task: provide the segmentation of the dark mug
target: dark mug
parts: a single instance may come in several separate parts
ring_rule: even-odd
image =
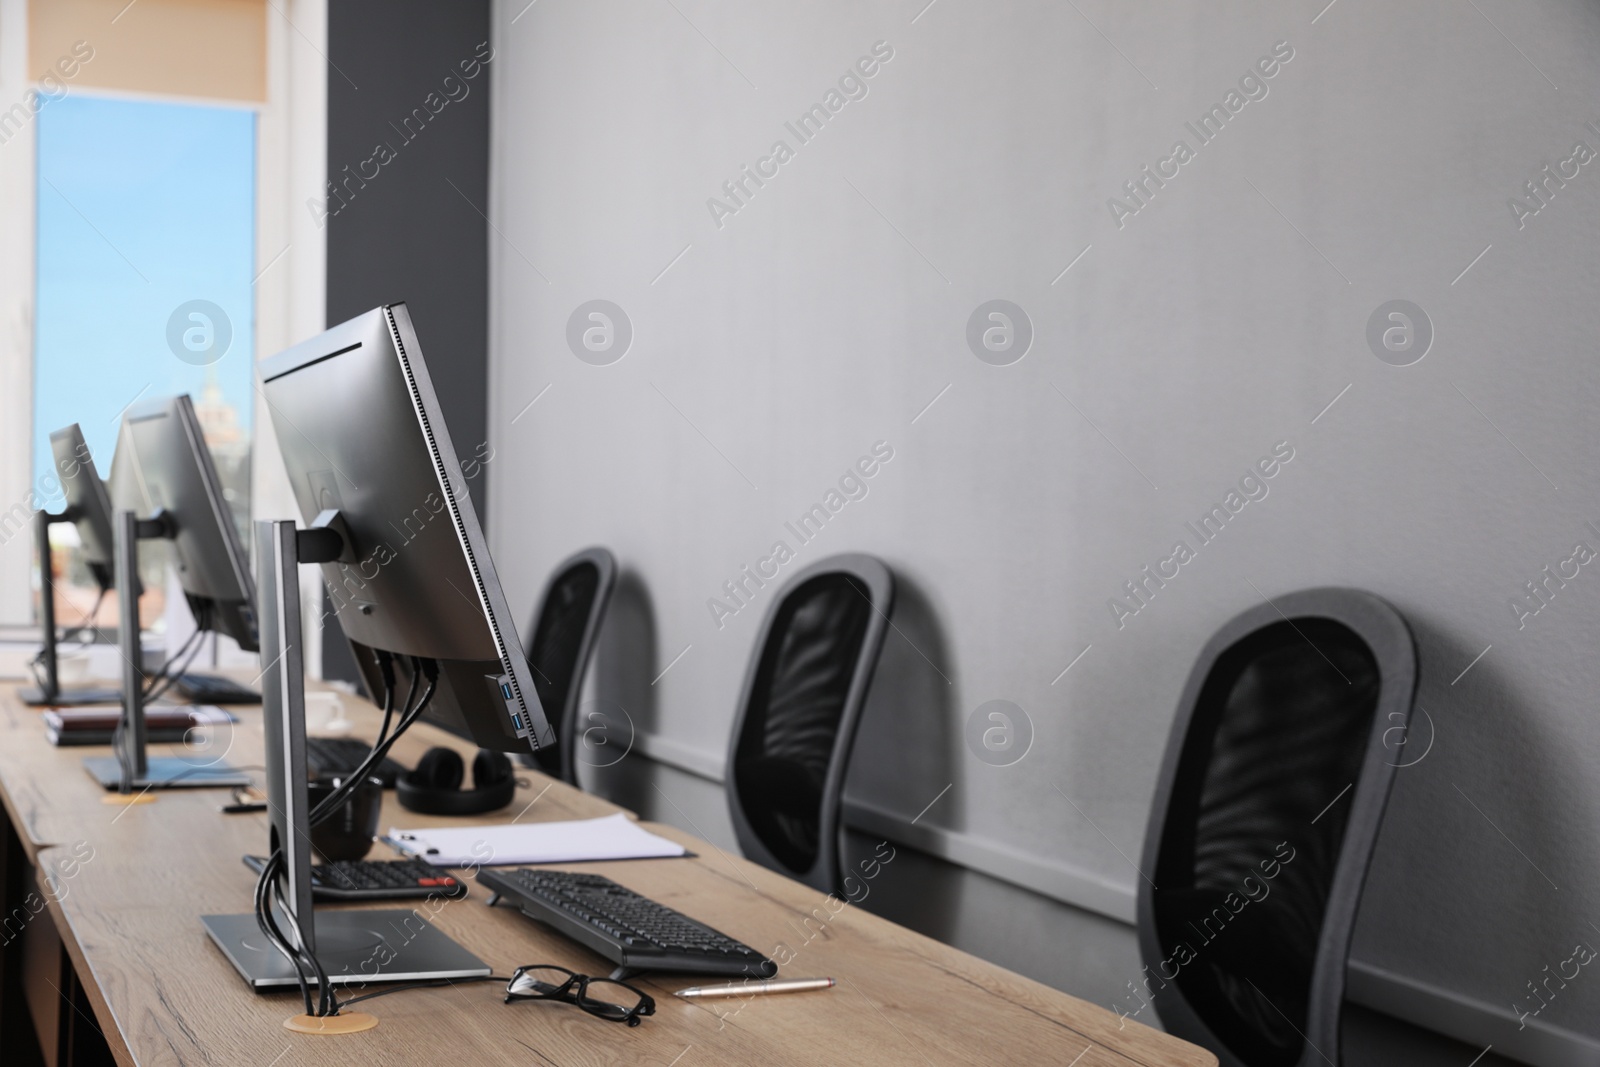
[[[310,835],[314,856],[324,861],[361,860],[369,852],[377,833],[383,798],[383,783],[378,777],[369,777],[365,782],[355,788],[340,806],[322,823],[311,828]],[[313,810],[336,789],[340,779],[326,778],[308,782],[309,805]]]

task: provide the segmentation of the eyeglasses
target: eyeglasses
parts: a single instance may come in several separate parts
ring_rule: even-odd
[[[574,1004],[589,1013],[608,1021],[622,1022],[630,1026],[639,1026],[641,1017],[655,1014],[655,1002],[649,995],[626,983],[606,978],[592,978],[555,965],[529,965],[516,968],[506,990],[506,1004],[515,999],[550,999]]]

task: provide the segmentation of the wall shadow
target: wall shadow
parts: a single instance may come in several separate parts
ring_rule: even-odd
[[[916,831],[926,825],[960,830],[964,787],[960,777],[962,742],[955,700],[954,674],[944,630],[928,596],[914,579],[897,569],[895,605],[874,680],[859,725],[845,787],[847,836],[846,871],[857,872],[891,830],[898,836],[890,842],[898,854],[926,839]],[[940,863],[918,856],[911,862],[885,864],[863,906],[909,926],[937,939],[947,940],[954,929],[962,892],[960,877],[927,877]],[[860,825],[850,814],[852,800],[893,815],[886,825]],[[907,832],[903,825],[915,818],[918,824]]]
[[[638,736],[658,730],[658,714],[652,682],[656,672],[656,627],[652,600],[641,574],[625,566],[620,568],[611,603],[596,642],[592,696],[586,697],[579,715],[580,729],[602,728],[578,744],[579,780],[585,789],[635,811],[649,811],[650,775],[635,773],[632,764],[641,759],[636,750]]]
[[[1353,938],[1352,957],[1497,1003],[1526,992],[1523,983],[1542,974],[1552,945],[1569,946],[1574,938],[1593,937],[1581,895],[1566,891],[1573,881],[1571,846],[1585,822],[1574,813],[1571,799],[1579,783],[1554,771],[1573,764],[1569,741],[1541,717],[1501,667],[1507,654],[1498,643],[1464,674],[1459,672],[1484,650],[1461,642],[1459,626],[1412,611],[1405,612],[1417,641],[1421,679],[1409,734],[1392,759],[1398,767]],[[1585,1000],[1568,995],[1539,1020],[1584,1029],[1580,1020],[1562,1019],[1562,1009],[1583,1009]],[[1514,942],[1500,935],[1509,913],[1526,917]],[[1438,894],[1438,887],[1460,884],[1468,876],[1480,891]],[[1547,768],[1551,773],[1527,774],[1529,767]],[[1441,836],[1454,844],[1438,848]]]

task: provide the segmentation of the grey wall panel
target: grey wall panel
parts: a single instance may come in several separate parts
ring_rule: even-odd
[[[1347,583],[1387,597],[1413,622],[1422,656],[1421,718],[1395,792],[1357,934],[1358,962],[1484,1004],[1534,1008],[1527,986],[1595,931],[1600,734],[1593,712],[1600,597],[1587,564],[1520,618],[1511,601],[1582,542],[1600,549],[1594,359],[1600,175],[1584,164],[1522,226],[1507,201],[1598,133],[1600,14],[1592,4],[1410,3],[1120,5],[827,3],[781,8],[703,1],[496,6],[490,413],[496,557],[514,600],[529,605],[551,564],[584,543],[607,543],[639,583],[632,642],[606,656],[643,729],[717,767],[766,589],[720,626],[707,602],[785,539],[801,562],[846,549],[882,555],[909,591],[863,726],[851,799],[908,821],[950,785],[921,822],[1132,891],[1151,790],[1180,686],[1206,636],[1237,612],[1294,587]],[[982,763],[963,739],[969,716],[996,698],[1027,710],[1033,746],[1015,766]],[[1006,367],[981,361],[967,345],[968,318],[993,298],[1021,305],[1035,333],[1026,357]],[[1367,339],[1369,318],[1395,298],[1420,304],[1434,327],[1428,354],[1408,367],[1378,358]],[[895,455],[808,545],[786,530],[879,440]],[[569,348],[569,319],[597,298],[624,309],[632,341],[614,363]],[[880,40],[895,54],[806,144],[787,128]],[[1206,544],[1188,530],[1264,456],[1290,446],[1294,457]],[[1208,144],[1188,130],[1280,41],[1294,53]],[[1600,981],[1576,980],[1540,1011],[1537,1022],[1600,1037]],[[1194,156],[1119,225],[1107,203],[1182,138]],[[1122,623],[1108,604],[1183,539],[1195,556]],[[729,216],[706,205],[782,138],[794,153]]]
[[[489,66],[493,65],[488,0],[330,0],[328,18],[328,188],[305,206],[327,230],[327,323],[336,324],[381,304],[406,301],[416,325],[456,450],[464,465],[489,456],[487,431],[488,229],[484,214],[488,200]],[[324,676],[356,680],[354,663],[336,626],[324,630]],[[484,516],[487,482],[469,468],[475,503]]]

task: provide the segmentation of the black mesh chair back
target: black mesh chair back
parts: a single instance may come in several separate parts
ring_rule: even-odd
[[[893,606],[894,586],[890,569],[873,557],[848,553],[822,560],[797,573],[775,596],[759,632],[734,723],[729,759],[728,796],[736,835],[745,856],[827,893],[840,889],[840,807],[850,751]]]
[[[1145,845],[1138,901],[1139,936],[1153,1003],[1168,1031],[1216,1052],[1223,1067],[1307,1067],[1339,1063],[1339,1029],[1351,932],[1398,756],[1384,737],[1403,738],[1411,713],[1417,674],[1414,641],[1402,617],[1383,600],[1358,590],[1324,588],[1292,593],[1234,618],[1207,644],[1186,684],[1161,771]]]
[[[540,702],[556,731],[557,744],[540,750],[533,759],[539,769],[575,785],[579,705],[583,675],[594,648],[599,629],[615,583],[616,567],[613,555],[603,547],[591,547],[575,554],[556,566],[543,592],[530,627],[526,649]]]

